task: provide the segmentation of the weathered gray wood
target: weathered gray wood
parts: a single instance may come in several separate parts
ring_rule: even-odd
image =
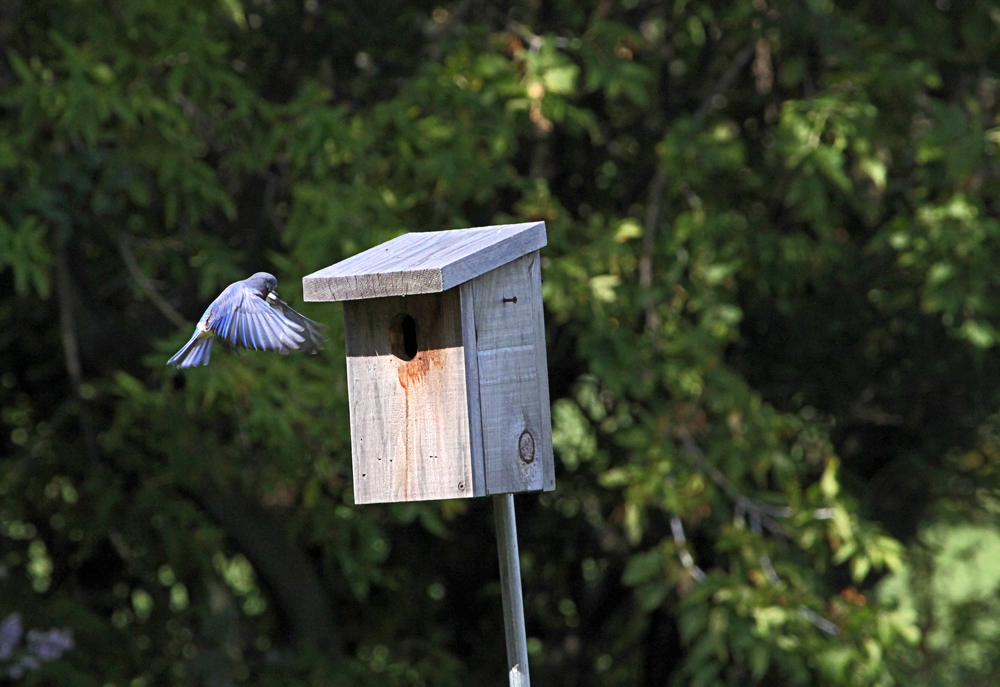
[[[533,283],[540,275],[537,265],[540,255],[535,251],[475,279],[472,284],[476,335],[483,445],[487,493],[495,494],[539,490],[544,489],[543,456],[551,454],[551,427],[543,427],[540,389],[539,356],[544,356],[544,337],[537,325],[541,305],[540,288]]]
[[[466,378],[466,388],[469,422],[469,433],[473,490],[475,496],[486,495],[484,446],[483,442],[479,371],[475,321],[473,281],[468,281],[459,286],[463,342]]]
[[[472,279],[546,245],[545,224],[536,222],[437,232],[409,233],[318,271],[303,278],[304,300],[309,301],[338,301],[441,292]]]
[[[466,363],[463,348],[459,291],[455,289],[442,294],[375,299],[344,304],[355,495],[355,503],[366,503],[466,497],[475,496],[466,387]],[[394,355],[390,326],[396,316],[406,313],[415,318],[418,350],[412,360],[406,361]]]
[[[534,347],[536,355],[536,366],[538,378],[537,387],[541,412],[540,441],[537,447],[542,467],[542,481],[545,492],[555,490],[555,477],[551,421],[551,409],[547,365],[547,346],[545,336],[544,314],[542,303],[541,259],[532,262],[529,269],[533,300],[538,305],[534,309],[535,320],[534,325]]]
[[[510,687],[530,687],[526,634],[524,619],[523,602],[514,505],[512,493],[493,496],[500,575]]]

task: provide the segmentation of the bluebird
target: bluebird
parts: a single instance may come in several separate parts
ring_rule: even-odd
[[[264,272],[259,272],[244,280],[231,284],[210,304],[197,324],[191,339],[166,364],[181,368],[208,364],[213,341],[218,338],[231,347],[241,347],[252,350],[274,351],[284,354],[297,349],[313,355],[321,349],[325,337],[322,324],[305,317],[277,297],[275,276]]]

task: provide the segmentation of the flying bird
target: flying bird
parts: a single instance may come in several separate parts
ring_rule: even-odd
[[[293,350],[314,354],[322,349],[324,325],[303,316],[279,298],[276,289],[276,278],[269,273],[259,272],[246,279],[229,285],[208,307],[199,321],[191,338],[166,364],[180,368],[208,364],[213,343],[216,337],[229,346],[287,354]]]

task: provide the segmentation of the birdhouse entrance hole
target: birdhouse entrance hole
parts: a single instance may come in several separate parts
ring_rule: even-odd
[[[390,341],[392,354],[405,361],[413,360],[418,350],[417,335],[417,325],[415,320],[410,314],[400,313],[393,318],[390,327]]]

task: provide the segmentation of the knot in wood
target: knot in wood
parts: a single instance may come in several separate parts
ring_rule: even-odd
[[[533,437],[529,431],[525,429],[520,436],[518,442],[519,457],[524,463],[528,464],[532,463],[535,457],[535,442]]]

